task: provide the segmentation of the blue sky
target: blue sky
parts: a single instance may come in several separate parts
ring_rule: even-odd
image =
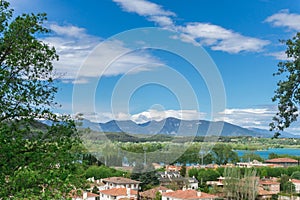
[[[50,44],[55,46],[60,57],[60,61],[54,64],[58,72],[63,74],[60,79],[57,101],[62,104],[62,108],[57,108],[55,112],[68,113],[84,113],[87,118],[96,121],[107,121],[115,118],[121,120],[131,119],[141,123],[151,119],[158,120],[170,116],[187,119],[198,119],[223,120],[246,127],[268,128],[268,124],[276,111],[276,105],[271,101],[278,77],[271,76],[276,71],[278,62],[285,59],[285,46],[279,43],[279,39],[289,39],[300,29],[300,2],[296,0],[253,0],[249,1],[231,0],[191,0],[187,1],[177,0],[170,1],[162,0],[67,0],[63,1],[55,0],[12,0],[11,3],[17,14],[25,12],[45,12],[49,15],[46,26],[53,30],[51,34],[41,39]],[[127,46],[124,41],[120,41],[116,35],[135,28],[154,27],[174,32],[174,36],[171,40],[176,40],[182,43],[197,47],[201,50],[200,44],[213,60],[224,85],[226,100],[224,108],[219,107],[213,110],[213,103],[210,87],[202,76],[194,70],[192,65],[184,58],[167,51],[156,49],[134,49]],[[105,73],[99,74],[99,63],[129,50],[131,52],[115,60]],[[91,68],[83,68],[93,52],[97,52],[97,59],[93,60]],[[288,130],[295,133],[300,133],[296,126]],[[95,47],[102,43],[102,51],[95,51]],[[80,94],[73,97],[75,87]],[[91,83],[97,83],[96,88],[91,87]],[[138,88],[130,88],[139,83]],[[218,87],[222,93],[222,87]]]

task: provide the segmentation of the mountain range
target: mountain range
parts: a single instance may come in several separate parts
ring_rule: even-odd
[[[103,132],[113,132],[117,133],[121,132],[133,134],[146,134],[151,135],[160,134],[178,136],[240,136],[244,136],[261,137],[268,138],[272,137],[274,133],[264,129],[252,128],[244,128],[230,123],[219,121],[215,122],[204,120],[182,120],[175,118],[170,117],[160,121],[150,121],[142,124],[138,124],[130,120],[122,121],[113,120],[105,123],[100,123],[92,122],[86,119],[81,121],[81,128],[90,128],[91,130]],[[281,137],[288,138],[300,138],[300,136],[285,132],[281,133]]]

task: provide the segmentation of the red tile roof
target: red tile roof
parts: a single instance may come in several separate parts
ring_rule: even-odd
[[[288,158],[276,158],[268,160],[267,160],[264,162],[271,163],[298,163],[298,161],[294,159]]]
[[[95,194],[90,192],[87,192],[87,197],[99,197],[99,194]]]
[[[176,190],[178,191],[171,192],[167,192],[162,194],[162,196],[175,198],[180,199],[205,199],[210,198],[214,199],[218,197],[217,196],[209,194],[202,192],[198,192],[194,190]]]
[[[141,182],[126,178],[120,177],[109,177],[111,178],[107,178],[103,179],[103,182],[108,182],[118,184],[137,184],[141,183]]]
[[[258,182],[262,185],[280,185],[280,183],[275,181],[267,180],[263,180],[265,181],[260,181]]]
[[[149,190],[147,190],[145,191],[140,193],[140,196],[143,197],[153,198],[154,199],[156,195],[157,192],[162,191],[164,191],[171,190],[167,188],[162,186],[160,186]]]
[[[106,190],[102,190],[99,192],[107,195],[116,196],[126,196],[127,194],[127,188],[114,188]],[[130,195],[137,195],[137,191],[131,189],[130,191]]]
[[[292,179],[291,182],[294,183],[299,183],[300,185],[300,180],[296,179]]]

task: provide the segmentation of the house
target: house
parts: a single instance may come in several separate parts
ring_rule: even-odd
[[[69,195],[69,197],[73,200],[99,200],[99,194],[95,194],[90,192],[86,192],[81,190],[72,190]]]
[[[159,163],[152,163],[152,167],[153,166],[155,170],[160,169],[164,167],[165,166]]]
[[[187,188],[190,189],[198,189],[198,181],[195,177],[189,178],[191,177],[182,177],[178,171],[173,171],[169,172],[165,171],[166,172],[158,172],[157,175],[161,185],[163,186],[167,186],[174,185],[179,189]]]
[[[224,185],[223,180],[224,182],[225,177],[220,176],[218,179],[218,181],[208,181],[207,180],[206,185],[211,186],[223,187]]]
[[[290,180],[295,186],[295,191],[296,193],[300,193],[300,180],[296,179],[292,179]]]
[[[259,186],[260,186],[265,190],[271,192],[273,194],[278,194],[280,191],[280,183],[276,181],[269,179],[269,180],[267,179],[265,180],[263,180],[259,181]]]
[[[267,160],[264,162],[271,164],[281,165],[285,167],[294,166],[298,165],[298,160],[297,160],[290,158],[275,158],[273,159]]]
[[[176,172],[180,171],[182,167],[178,165],[179,166],[175,165],[166,165],[165,168],[166,171],[169,172]]]
[[[100,191],[100,200],[126,200],[124,199],[131,200],[137,200],[138,198],[138,191],[134,190],[130,188],[111,188],[113,189],[109,189]]]
[[[145,200],[150,200],[155,199],[157,192],[159,192],[161,194],[167,192],[171,192],[174,190],[171,190],[165,187],[161,186],[148,190],[145,191],[140,193],[140,195],[139,193],[140,199]]]
[[[266,167],[270,165],[270,164],[263,163],[256,160],[251,161],[253,162],[239,162],[235,164],[239,167],[247,168],[258,167]]]
[[[162,200],[183,200],[187,199],[196,200],[213,200],[219,197],[209,194],[206,193],[193,190],[176,190],[178,191],[162,193]]]
[[[106,189],[106,184],[103,183],[102,180],[95,180],[94,177],[90,178],[88,179],[90,187],[90,188],[86,190],[91,192],[91,190],[92,192],[94,188],[97,188],[98,190],[102,190]]]
[[[120,188],[129,188],[133,190],[139,190],[139,184],[142,182],[137,181],[122,177],[109,177],[111,178],[106,178],[101,181],[105,184],[105,189]]]
[[[261,200],[265,200],[267,199],[269,200],[273,198],[271,197],[275,194],[273,192],[265,190],[263,187],[259,187],[258,190],[257,199]]]

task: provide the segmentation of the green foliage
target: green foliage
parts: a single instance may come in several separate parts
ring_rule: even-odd
[[[199,182],[203,184],[205,184],[207,180],[208,181],[216,181],[220,176],[219,172],[213,169],[200,169],[199,168],[198,173],[196,177]]]
[[[93,177],[98,180],[99,179],[110,177],[121,177],[127,174],[127,173],[122,171],[107,167],[103,165],[101,166],[91,166],[86,170],[85,175],[86,178],[91,178]]]
[[[288,181],[284,183],[282,187],[282,191],[289,194],[293,194],[295,191],[295,186],[292,182]]]
[[[160,192],[156,192],[154,200],[161,200],[162,198],[162,196]]]
[[[49,109],[53,103],[54,95],[57,90],[53,85],[53,68],[52,61],[58,59],[55,49],[50,47],[41,41],[35,38],[36,35],[43,35],[50,31],[41,25],[46,19],[46,14],[24,14],[13,19],[12,16],[12,10],[9,9],[9,4],[5,1],[1,1],[0,4],[1,17],[0,40],[0,95],[0,121],[15,119],[22,117],[41,118],[45,116],[52,115]]]
[[[216,163],[220,165],[230,163],[228,162],[234,163],[239,161],[238,156],[236,152],[234,152],[231,145],[220,144],[216,144],[213,148],[212,150],[212,154]]]
[[[76,130],[74,122],[67,117],[58,117],[51,112],[51,106],[56,105],[54,101],[55,94],[57,90],[53,83],[53,68],[52,61],[58,59],[55,49],[49,46],[40,39],[35,38],[38,36],[42,37],[50,31],[42,25],[46,19],[46,14],[24,14],[13,18],[13,10],[9,8],[9,2],[2,0],[0,4],[0,105],[0,199],[60,199],[65,198],[72,189],[85,186],[84,168],[81,162],[82,147],[81,140]],[[47,120],[51,120],[55,123],[49,127],[42,126],[37,128],[36,118],[42,118]]]
[[[280,178],[280,189],[281,191],[285,191],[286,188],[287,190],[288,185],[287,184],[289,181],[290,177],[288,175],[284,174],[282,174]]]
[[[46,199],[51,198],[57,198],[65,195],[74,187],[84,187],[85,181],[83,166],[79,163],[81,144],[79,139],[76,134],[73,124],[55,125],[48,128],[47,132],[32,132],[27,128],[20,128],[20,124],[16,123],[8,125],[4,124],[0,124],[0,145],[1,143],[0,153],[1,157],[0,162],[0,196],[3,197],[13,196],[17,198],[24,198],[29,196],[35,199],[42,196]]]
[[[180,175],[183,177],[185,177],[187,173],[186,165],[185,164],[181,167],[180,171]]]
[[[225,179],[224,180],[224,192],[227,198],[232,199],[242,199],[255,200],[258,190],[258,179],[256,176],[256,170],[254,169],[246,169],[243,174],[241,171],[241,168],[225,168],[224,175]]]
[[[292,173],[291,178],[300,180],[300,171],[296,171]]]
[[[198,173],[198,169],[197,168],[193,168],[189,170],[188,169],[188,173],[189,177],[197,177]]]
[[[257,154],[250,152],[252,153],[245,153],[242,157],[241,155],[241,160],[245,162],[247,162],[255,160],[262,162],[265,160],[262,158]]]
[[[286,41],[283,41],[287,46],[286,54],[289,60],[281,62],[279,62],[278,67],[278,71],[274,75],[280,76],[283,78],[277,84],[278,87],[272,100],[278,102],[278,112],[274,118],[270,126],[272,130],[281,131],[290,126],[293,122],[297,120],[298,114],[298,108],[300,101],[300,85],[299,87],[300,79],[300,33],[297,33],[295,37]]]
[[[144,166],[143,164],[139,163],[137,163],[133,170],[132,174],[131,175],[131,179],[140,181],[141,183],[142,181],[141,186],[142,190],[145,190],[150,189],[159,184],[159,181],[157,175],[156,177],[156,172],[153,166],[152,165],[148,165]]]

